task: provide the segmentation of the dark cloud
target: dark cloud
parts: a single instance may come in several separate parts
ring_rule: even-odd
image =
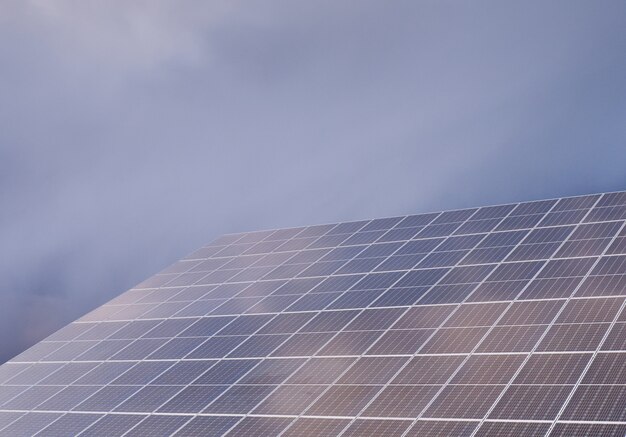
[[[626,8],[623,2],[424,2],[406,1],[226,2],[10,1],[0,4],[0,254],[0,361],[7,359],[62,325],[102,303],[200,245],[225,232],[301,225],[625,188],[626,80]]]

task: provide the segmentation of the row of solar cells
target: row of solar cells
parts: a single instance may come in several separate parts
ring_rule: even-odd
[[[579,226],[574,232],[575,226],[568,226],[465,236],[364,245],[286,252],[280,255],[230,257],[203,261],[183,261],[174,265],[178,269],[189,269],[188,273],[160,274],[141,284],[138,288],[171,287],[194,284],[203,285],[223,283],[277,280],[293,278],[308,278],[331,275],[341,275],[373,271],[388,271],[492,263],[599,255],[607,249],[608,254],[624,253],[626,249],[626,233],[624,232],[607,248],[620,228],[622,221]]]
[[[624,301],[623,297],[542,300],[454,305],[436,305],[396,308],[272,314],[98,323],[77,323],[69,325],[43,342],[15,358],[12,362],[47,361],[78,361],[201,358],[274,356],[379,354],[446,353],[462,353],[482,339],[482,334],[490,333],[479,349],[483,352],[500,352],[527,351],[510,340],[524,334],[527,343],[534,344],[550,324],[554,324],[543,340],[540,349],[546,351],[573,350],[594,350],[601,338],[601,333],[616,316]],[[619,337],[626,317],[623,311],[603,348],[609,350],[621,350],[624,346]],[[586,336],[576,336],[563,343],[561,337],[575,333],[588,332]]]
[[[331,437],[340,435],[345,436],[382,435],[392,437],[431,437],[470,436],[479,426],[476,436],[485,437],[519,436],[542,437],[550,430],[550,424],[526,422],[486,422],[456,421],[452,422],[424,420],[414,422],[405,420],[384,420],[301,418],[294,420],[290,418],[260,417],[199,416],[192,418],[186,416],[142,415],[59,414],[53,413],[0,413],[0,435],[11,436],[22,435],[59,436],[76,435],[85,436],[117,436],[174,435],[178,437],[195,437],[199,435],[222,435],[228,432],[228,436],[265,437],[280,435],[286,437],[308,437],[312,435]],[[577,423],[557,423],[549,437],[587,437],[591,436],[622,437],[626,432],[626,425]]]
[[[471,356],[419,356],[411,359],[399,357],[330,358],[267,360],[197,361],[173,364],[165,362],[109,363],[87,379],[110,385],[37,386],[27,389],[1,409],[86,412],[181,413],[285,415],[386,417],[393,418],[445,418],[527,420],[554,420],[580,377],[585,375],[560,418],[565,420],[610,421],[622,422],[626,420],[625,354],[601,353],[595,357],[591,354],[543,354],[527,357],[523,355]],[[182,385],[194,381],[193,385]]]
[[[229,284],[204,287],[171,288],[152,290],[141,297],[133,290],[122,299],[147,299],[142,303],[125,304],[117,303],[103,306],[80,320],[87,321],[148,319],[213,315],[218,316],[247,313],[251,314],[329,310],[350,308],[379,307],[457,303],[467,299],[471,302],[478,302],[519,299],[523,300],[568,297],[576,290],[575,297],[622,295],[624,289],[626,265],[626,255],[611,255],[600,257],[590,257],[451,267],[394,272],[353,274],[320,278]],[[200,296],[195,300],[184,300],[191,296]]]

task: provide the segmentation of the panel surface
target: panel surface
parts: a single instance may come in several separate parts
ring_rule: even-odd
[[[620,192],[335,224],[227,235],[200,249],[57,332],[0,367],[0,435],[172,435],[289,436],[388,435],[409,436],[624,435],[626,421],[626,192]]]

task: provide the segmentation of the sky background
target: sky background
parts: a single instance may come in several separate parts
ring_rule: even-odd
[[[0,9],[0,363],[222,233],[370,218],[561,196],[626,189],[626,1],[452,1],[284,0],[250,1],[1,0]]]

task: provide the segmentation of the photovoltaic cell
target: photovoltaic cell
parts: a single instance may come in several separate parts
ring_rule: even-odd
[[[0,435],[138,435],[321,436],[382,435],[417,436],[624,436],[626,425],[626,192],[620,192],[326,225],[234,234],[219,238],[57,332],[0,367]]]

